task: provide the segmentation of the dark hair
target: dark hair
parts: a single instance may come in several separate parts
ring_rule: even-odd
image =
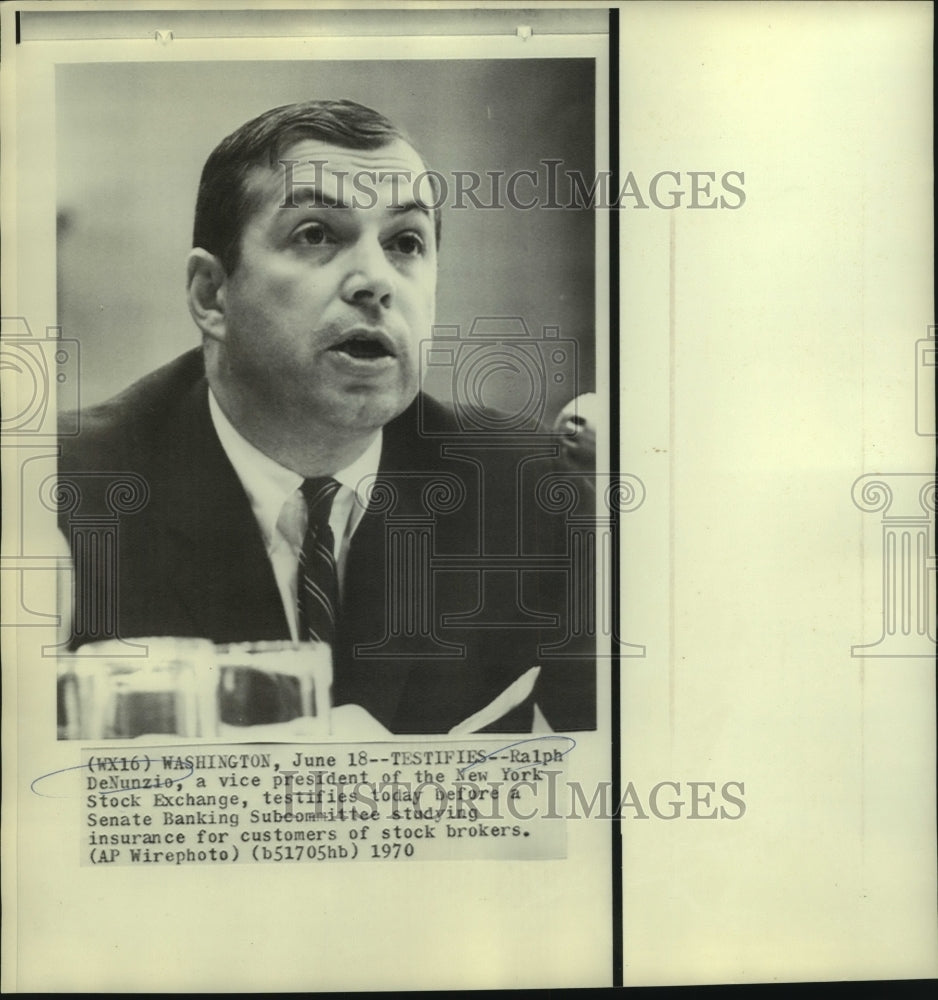
[[[407,136],[382,114],[350,100],[322,100],[298,103],[274,108],[245,123],[227,137],[213,150],[202,170],[195,210],[193,246],[202,248],[219,258],[228,274],[238,267],[241,237],[246,222],[256,206],[248,187],[248,175],[256,167],[275,167],[289,146],[303,139],[318,139],[349,149],[372,150],[381,148],[400,138],[409,143]],[[434,218],[437,244],[440,238],[441,216],[439,208],[434,208]]]

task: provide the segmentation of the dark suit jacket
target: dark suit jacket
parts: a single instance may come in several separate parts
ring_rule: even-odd
[[[555,561],[548,568],[480,558],[514,553],[561,555],[566,545],[563,522],[551,517],[532,498],[537,479],[554,468],[549,446],[527,462],[516,448],[468,448],[451,412],[422,394],[406,412],[385,427],[376,501],[365,514],[351,542],[334,654],[334,704],[359,703],[393,732],[442,733],[487,704],[515,678],[536,663],[544,668],[533,696],[556,729],[595,727],[595,664],[590,655],[552,663],[541,654],[543,646],[566,636],[566,578]],[[80,507],[62,514],[62,531],[72,538],[78,577],[74,646],[101,636],[102,606],[89,604],[92,593],[103,595],[122,638],[162,635],[206,637],[218,643],[290,638],[276,583],[248,499],[218,440],[210,418],[202,353],[196,349],[139,381],[114,399],[82,413],[80,435],[62,441],[60,481],[74,480],[82,495]],[[145,480],[148,498],[141,510],[120,516],[116,553],[88,552],[80,529],[89,517],[109,511],[105,492],[115,477],[128,472]],[[525,731],[531,727],[531,699],[491,728],[497,731]]]

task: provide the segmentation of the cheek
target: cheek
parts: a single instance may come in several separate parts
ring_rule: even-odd
[[[241,308],[262,313],[276,314],[277,310],[289,309],[291,303],[316,296],[320,282],[316,281],[306,268],[299,266],[296,261],[289,259],[271,259],[270,254],[247,259],[242,262],[244,277],[235,290]]]
[[[231,327],[241,339],[250,338],[261,345],[306,340],[322,309],[322,302],[313,289],[291,280],[271,278],[262,282],[254,282],[242,286],[230,304]]]
[[[435,282],[424,285],[415,291],[412,301],[412,310],[416,320],[421,321],[428,325],[433,323],[435,316],[436,295]],[[429,336],[429,329],[419,331],[421,336]]]

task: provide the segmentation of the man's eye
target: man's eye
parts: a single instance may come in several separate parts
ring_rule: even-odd
[[[295,235],[297,240],[303,244],[309,246],[320,246],[325,245],[328,241],[328,233],[325,227],[319,223],[311,223],[305,225],[299,229]]]
[[[389,243],[389,248],[406,256],[422,256],[426,251],[426,246],[425,242],[421,236],[414,232],[407,232],[396,235]]]

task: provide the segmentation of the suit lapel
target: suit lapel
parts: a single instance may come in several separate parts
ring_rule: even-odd
[[[376,646],[387,638],[391,597],[387,575],[387,516],[422,509],[421,494],[426,480],[412,473],[431,474],[441,469],[438,442],[419,433],[424,406],[429,405],[437,422],[443,412],[431,401],[419,396],[411,406],[384,428],[378,481],[387,484],[396,501],[388,513],[376,511],[373,507],[366,512],[352,540],[347,563],[336,664],[334,694],[337,705],[347,702],[360,704],[388,728],[396,729],[395,721],[407,707],[402,704],[402,695],[415,670],[414,657],[398,655],[377,656],[355,655],[355,647]]]
[[[168,553],[176,568],[171,578],[178,597],[197,623],[201,634],[220,640],[235,641],[289,638],[289,631],[273,572],[247,496],[217,438],[208,409],[207,388],[204,378],[186,393],[167,431],[167,446],[156,460],[161,465],[153,479],[165,485],[151,510],[158,537],[166,540]]]
[[[164,446],[153,460],[153,482],[162,486],[152,499],[147,520],[160,549],[156,557],[163,562],[177,600],[197,633],[219,642],[289,638],[289,630],[273,572],[248,499],[216,436],[208,408],[205,379],[187,389],[165,431]],[[386,515],[371,509],[364,516],[350,546],[335,657],[334,704],[359,703],[392,731],[416,731],[424,727],[416,722],[429,712],[434,718],[429,731],[438,731],[440,717],[457,721],[478,705],[464,706],[467,682],[479,679],[465,660],[417,661],[409,657],[354,657],[354,646],[378,643],[386,636],[389,597],[386,562]],[[440,457],[440,439],[419,434],[417,402],[385,428],[378,478],[392,479],[399,493],[397,512],[419,510],[426,476],[452,467]],[[434,685],[442,689],[430,698]]]

